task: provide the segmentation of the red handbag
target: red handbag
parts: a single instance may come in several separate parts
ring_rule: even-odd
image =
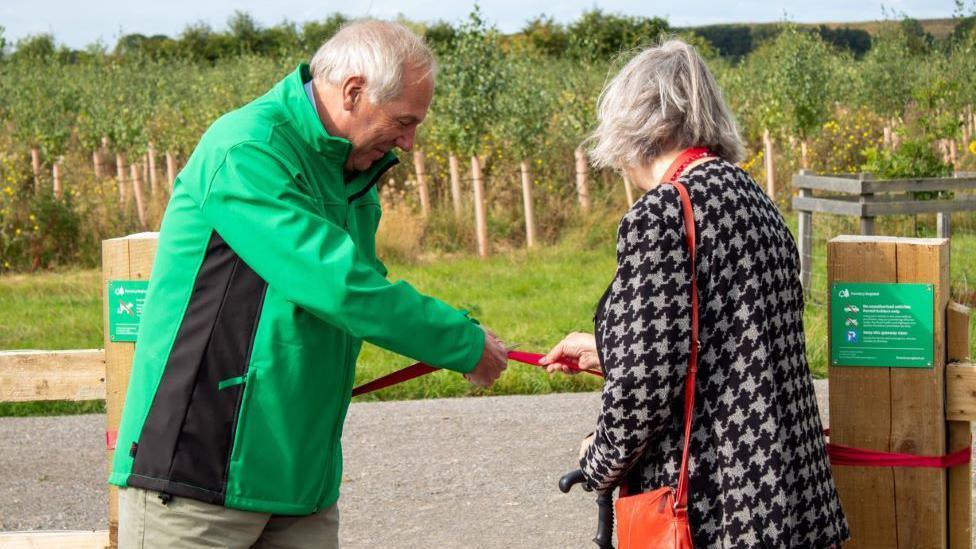
[[[618,549],[692,549],[693,545],[687,513],[688,491],[688,455],[695,396],[695,381],[697,373],[699,344],[698,335],[698,291],[695,264],[695,234],[694,213],[687,190],[677,179],[689,164],[699,159],[715,155],[705,148],[689,148],[682,152],[670,166],[664,177],[664,184],[674,185],[681,197],[683,218],[686,231],[686,242],[691,258],[691,300],[692,310],[689,364],[685,384],[684,423],[684,442],[680,473],[677,488],[665,487],[635,495],[622,495],[615,504],[618,528]]]

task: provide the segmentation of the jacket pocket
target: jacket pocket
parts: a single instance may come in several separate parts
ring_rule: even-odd
[[[236,395],[237,402],[234,426],[232,430],[232,445],[230,457],[228,461],[228,469],[225,473],[225,483],[228,479],[228,476],[233,463],[241,459],[242,437],[246,431],[248,405],[252,397],[258,375],[258,369],[251,368],[242,376],[228,379],[220,382],[219,392],[228,392],[226,396],[232,398]]]

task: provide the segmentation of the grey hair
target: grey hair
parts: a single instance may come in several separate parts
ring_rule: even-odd
[[[432,53],[423,40],[401,24],[377,20],[361,19],[346,24],[317,50],[309,63],[313,78],[337,86],[352,75],[364,78],[366,94],[373,103],[384,103],[396,99],[402,91],[405,68],[416,68],[425,71],[421,79],[436,76],[437,64]]]
[[[622,68],[602,90],[598,103],[598,126],[587,140],[592,161],[598,167],[620,169],[649,164],[659,155],[671,150],[697,146],[708,147],[719,156],[733,163],[741,161],[745,153],[735,120],[714,77],[694,47],[679,39],[670,39],[659,45],[642,50]]]

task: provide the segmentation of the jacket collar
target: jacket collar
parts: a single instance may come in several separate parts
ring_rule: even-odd
[[[352,143],[345,138],[332,136],[327,133],[304,89],[304,84],[312,79],[308,64],[302,63],[289,75],[278,84],[278,92],[284,106],[301,137],[310,147],[320,155],[344,167],[352,150]],[[375,173],[397,162],[397,156],[390,150],[384,156],[373,163],[366,171],[351,178],[350,182],[366,175],[368,179],[373,177]]]

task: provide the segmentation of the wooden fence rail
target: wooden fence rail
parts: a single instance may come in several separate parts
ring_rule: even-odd
[[[66,401],[76,401],[105,399],[105,355],[102,349],[88,350],[46,351],[0,351],[0,402],[20,402],[61,400]]]
[[[798,250],[800,257],[801,282],[807,295],[811,292],[813,213],[820,213],[858,217],[860,225],[860,235],[865,236],[875,235],[875,218],[888,215],[913,215],[931,213],[937,214],[937,236],[948,239],[951,235],[951,216],[952,212],[976,211],[976,195],[953,196],[947,193],[976,190],[976,175],[968,172],[958,172],[955,177],[936,178],[876,179],[870,174],[815,174],[803,169],[793,177],[792,184],[797,192],[792,201],[792,208],[798,212]],[[945,196],[922,200],[915,193],[945,192]]]

